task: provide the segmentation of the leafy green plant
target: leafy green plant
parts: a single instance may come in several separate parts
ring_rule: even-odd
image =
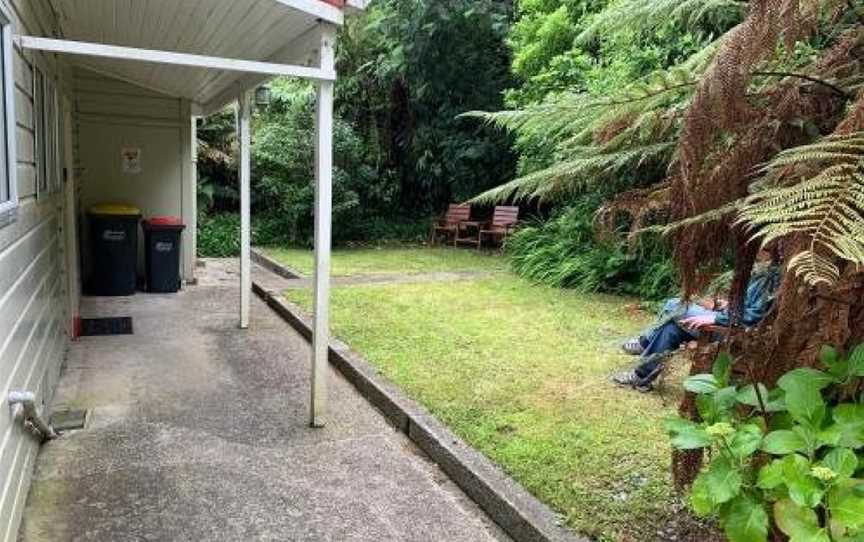
[[[693,376],[685,382],[685,389],[698,395],[696,401],[701,423],[679,418],[668,420],[667,426],[674,447],[680,450],[706,450],[711,460],[692,485],[689,496],[692,508],[698,515],[717,519],[731,542],[760,542],[777,539],[774,535],[782,533],[792,542],[864,542],[864,398],[862,394],[864,371],[864,345],[860,345],[844,358],[832,347],[824,347],[820,357],[825,369],[801,368],[785,374],[773,390],[757,382],[739,386],[732,383],[732,358],[725,353],[716,360],[712,373]]]
[[[508,241],[506,251],[511,267],[517,274],[535,281],[557,287],[573,288],[584,291],[600,291],[638,296],[653,301],[668,296],[676,289],[676,276],[668,255],[668,248],[661,246],[649,246],[647,238],[642,245],[631,251],[624,241],[617,239],[597,239],[593,220],[595,208],[590,201],[583,200],[561,212],[548,221],[531,223],[517,231]]]
[[[199,257],[237,257],[240,253],[240,214],[228,213],[209,215],[201,213],[198,218],[197,247],[197,253]]]

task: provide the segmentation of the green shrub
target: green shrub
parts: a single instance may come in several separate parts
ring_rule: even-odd
[[[359,219],[345,220],[337,220],[333,225],[333,243],[337,246],[341,245],[375,243],[417,243],[427,239],[430,225],[429,219],[418,219],[366,216]],[[237,257],[239,253],[240,217],[235,213],[223,213],[214,215],[200,214],[198,224],[198,257]],[[286,223],[284,217],[272,212],[253,214],[252,233],[252,243],[256,246],[310,247],[314,244],[312,231],[298,239],[296,230]]]
[[[506,249],[513,270],[521,276],[556,287],[634,295],[650,300],[666,297],[675,291],[677,281],[667,248],[658,242],[646,241],[635,250],[631,250],[620,240],[598,240],[593,220],[594,208],[590,202],[582,202],[564,210],[546,222],[537,222],[519,230],[508,241]]]
[[[697,515],[718,519],[730,542],[768,542],[773,525],[793,542],[854,542],[864,540],[864,409],[862,390],[864,371],[864,345],[860,345],[846,358],[830,347],[823,348],[821,357],[825,371],[808,368],[795,369],[779,379],[778,388],[770,390],[759,382],[739,387],[730,382],[732,359],[724,354],[718,358],[711,374],[693,376],[685,382],[685,388],[696,395],[700,424],[679,417],[666,422],[674,447],[680,450],[706,450],[710,459],[706,469],[697,477],[690,491],[690,505]]]
[[[228,213],[209,216],[201,213],[198,220],[197,245],[197,252],[199,257],[237,257],[240,252],[240,218],[238,214]]]

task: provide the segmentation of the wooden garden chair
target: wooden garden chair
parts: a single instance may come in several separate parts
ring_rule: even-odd
[[[474,244],[478,249],[482,248],[484,239],[493,239],[502,244],[515,229],[518,223],[519,214],[520,210],[518,206],[497,206],[490,221],[483,222],[473,221],[464,221],[459,224],[456,242],[462,244]],[[467,237],[462,236],[463,232],[469,233]]]
[[[438,237],[443,234],[446,241],[452,236],[454,246],[455,246],[460,224],[461,223],[470,219],[471,211],[471,206],[463,204],[450,204],[445,215],[437,219],[433,222],[430,242],[433,246],[437,241]]]

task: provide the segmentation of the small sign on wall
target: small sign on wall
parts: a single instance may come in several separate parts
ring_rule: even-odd
[[[141,148],[125,147],[121,150],[122,170],[124,174],[140,174],[142,171],[142,152]]]

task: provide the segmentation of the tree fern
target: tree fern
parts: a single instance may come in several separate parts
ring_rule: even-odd
[[[573,157],[558,162],[550,167],[522,177],[478,195],[472,201],[478,203],[493,203],[511,200],[529,200],[548,201],[559,200],[584,190],[593,184],[602,182],[607,177],[628,168],[636,168],[647,161],[667,161],[674,151],[676,144],[674,141],[657,143],[608,152],[603,152],[591,147]]]
[[[676,24],[692,30],[697,30],[705,26],[724,29],[742,20],[746,12],[748,2],[736,0],[621,0],[599,14],[586,29],[576,37],[576,45],[584,45],[595,40],[607,31],[616,28],[628,28],[638,31],[652,31],[665,24]]]
[[[834,262],[838,259],[864,266],[864,131],[851,134],[831,136],[817,143],[798,147],[782,152],[763,169],[769,177],[778,174],[778,170],[788,171],[790,167],[813,169],[820,168],[819,172],[792,186],[780,186],[763,190],[749,197],[742,202],[739,222],[747,223],[766,244],[780,238],[795,234],[805,234],[810,240],[809,247],[789,259],[789,267],[811,284],[833,284],[840,277],[840,267]]]
[[[541,138],[557,149],[558,160],[552,166],[526,175],[477,196],[473,201],[486,203],[501,202],[512,198],[524,200],[560,200],[622,171],[625,167],[634,170],[643,164],[670,161],[674,155],[680,118],[679,112],[684,109],[698,79],[698,74],[709,64],[711,51],[716,50],[716,44],[712,44],[677,67],[650,75],[623,89],[617,95],[599,98],[577,93],[563,93],[519,111],[505,111],[492,113],[474,112],[467,114],[522,136]]]

